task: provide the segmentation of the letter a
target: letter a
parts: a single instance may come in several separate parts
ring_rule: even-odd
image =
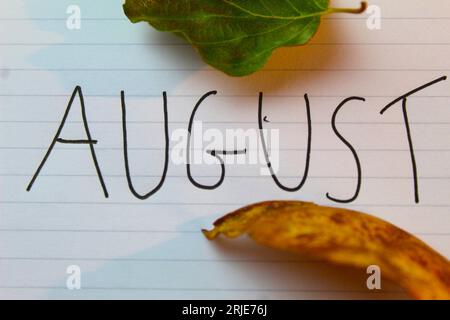
[[[81,88],[80,86],[77,86],[74,91],[71,97],[59,127],[45,155],[33,177],[30,182],[27,188],[27,191],[30,191],[38,176],[50,155],[56,143],[69,144],[88,144],[90,149],[91,154],[97,174],[101,184],[105,197],[108,198],[108,194],[101,172],[97,159],[95,151],[94,146],[97,142],[96,140],[92,140],[88,124],[85,108],[84,100]],[[73,103],[78,93],[80,101],[82,115],[82,119],[87,138],[88,139],[76,140],[69,140],[61,138],[60,139],[60,135],[64,126],[71,109]]]
[[[380,290],[381,288],[381,270],[379,266],[375,265],[369,265],[367,269],[367,274],[371,275],[367,279],[366,283],[367,287],[370,291],[375,289]]]

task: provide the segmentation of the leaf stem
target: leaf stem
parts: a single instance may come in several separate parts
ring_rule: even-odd
[[[327,13],[329,14],[334,13],[341,13],[360,14],[362,13],[367,9],[368,5],[366,1],[362,1],[359,8],[329,8]]]

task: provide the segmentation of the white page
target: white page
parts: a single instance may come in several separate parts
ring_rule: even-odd
[[[417,166],[419,203],[415,203],[411,156],[400,102],[380,116],[380,110],[394,99],[418,87],[448,74],[450,67],[450,1],[371,0],[382,12],[381,30],[370,30],[367,25],[368,16],[336,15],[325,17],[319,32],[309,46],[277,50],[264,70],[248,77],[232,79],[205,65],[190,46],[173,36],[157,32],[145,24],[131,24],[122,13],[121,1],[55,0],[20,0],[0,3],[0,298],[249,298],[253,299],[276,298],[301,299],[332,298],[407,298],[402,289],[385,281],[381,291],[369,291],[366,286],[367,273],[330,267],[322,263],[260,247],[247,239],[207,242],[199,231],[210,226],[216,218],[245,204],[272,199],[293,199],[358,209],[387,220],[416,235],[448,258],[450,254],[450,95],[450,81],[442,81],[412,95],[408,100],[408,113]],[[271,177],[260,175],[264,164],[227,164],[224,183],[215,190],[200,190],[188,180],[185,166],[169,162],[167,177],[161,189],[147,200],[136,199],[128,189],[123,159],[120,90],[126,94],[129,153],[133,184],[141,194],[158,185],[164,162],[164,133],[162,91],[168,92],[169,135],[186,128],[194,105],[202,95],[211,90],[219,91],[202,104],[196,116],[206,129],[216,129],[224,135],[227,129],[257,130],[258,126],[258,93],[264,92],[263,114],[271,122],[263,123],[266,129],[280,130],[279,179],[287,186],[296,186],[303,175],[307,142],[307,128],[304,94],[309,94],[312,120],[312,147],[309,173],[304,187],[296,192],[286,192],[277,187]],[[55,135],[71,95],[77,85],[82,87],[91,137],[99,142],[94,147],[109,196],[105,198],[87,145],[56,144],[30,191],[25,190]],[[353,155],[332,131],[331,120],[333,111],[344,98],[357,95],[366,98],[366,102],[352,101],[343,107],[336,118],[339,131],[356,149],[362,168],[361,190],[356,200],[347,205],[327,200],[326,192],[339,199],[350,198],[355,191],[357,172]],[[85,139],[78,96],[62,132],[64,139]],[[204,184],[215,184],[220,173],[218,165],[192,166],[195,179]],[[82,17],[80,30],[68,30],[66,9],[71,5],[80,6]],[[81,268],[81,290],[69,290],[66,285],[68,266]],[[356,1],[332,1],[335,6],[355,6]],[[171,140],[171,152],[177,143]]]

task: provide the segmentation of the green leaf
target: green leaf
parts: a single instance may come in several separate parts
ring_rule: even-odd
[[[357,9],[338,9],[329,7],[329,0],[126,0],[124,7],[125,13],[133,23],[144,21],[149,23],[158,30],[172,32],[184,38],[196,48],[206,63],[232,76],[242,76],[250,74],[258,70],[264,66],[274,50],[280,47],[306,44],[317,31],[322,16],[328,14],[337,12],[360,13],[364,11],[367,6],[366,2],[361,3],[361,7]]]

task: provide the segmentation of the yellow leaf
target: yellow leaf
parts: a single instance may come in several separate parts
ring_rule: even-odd
[[[362,268],[366,268],[370,265],[378,265],[383,276],[397,283],[416,299],[450,299],[450,265],[449,261],[411,234],[385,221],[363,213],[351,210],[321,206],[306,202],[288,201],[270,201],[247,206],[218,219],[214,224],[215,228],[210,231],[202,230],[206,237],[211,240],[222,234],[232,238],[247,234],[258,243],[271,247],[300,254],[305,254],[334,264]]]

